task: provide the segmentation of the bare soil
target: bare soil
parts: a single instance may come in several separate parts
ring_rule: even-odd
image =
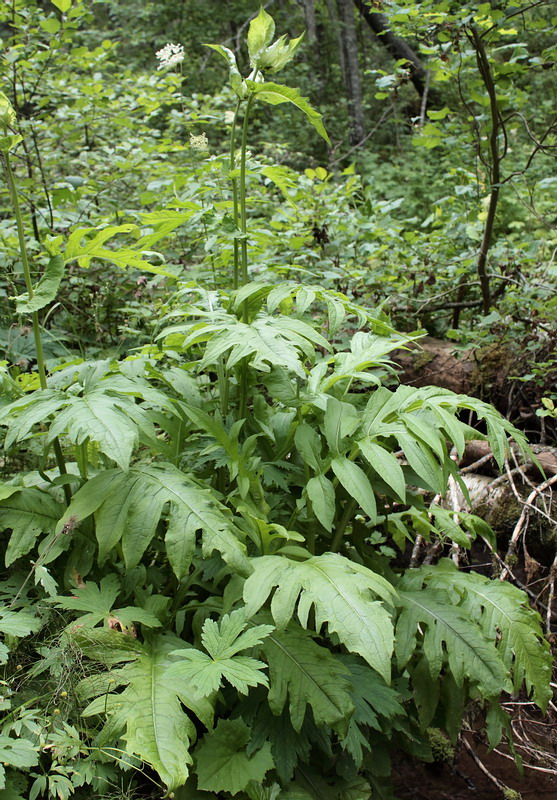
[[[393,776],[396,797],[400,800],[504,800],[503,792],[483,773],[464,746],[460,744],[454,764],[429,765],[403,758],[395,765]],[[522,778],[518,772],[513,760],[493,752],[488,754],[486,746],[474,739],[473,733],[466,733],[467,739],[475,753],[491,774],[505,786],[519,793],[523,800],[557,800],[557,770],[552,772],[552,766],[541,767],[550,771],[542,772],[525,767]]]

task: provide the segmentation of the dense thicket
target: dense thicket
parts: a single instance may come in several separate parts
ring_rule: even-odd
[[[274,0],[258,10],[245,1],[14,0],[1,8],[0,152],[5,173],[0,188],[0,331],[6,351],[0,366],[0,424],[5,445],[0,462],[0,549],[6,570],[0,585],[0,662],[3,666],[0,800],[45,797],[153,797],[293,800],[391,798],[392,755],[401,752],[426,761],[452,754],[473,706],[475,725],[493,748],[505,739],[507,756],[536,758],[526,736],[513,745],[510,712],[515,701],[546,712],[552,693],[550,651],[557,562],[554,558],[551,455],[555,429],[557,127],[555,12],[550,2]],[[451,362],[434,386],[401,385],[394,363],[425,334],[455,342]],[[508,487],[498,539],[469,491],[470,461]],[[539,526],[537,561],[527,553],[535,519]],[[424,344],[413,372],[433,358]],[[544,475],[527,439],[546,457]]]

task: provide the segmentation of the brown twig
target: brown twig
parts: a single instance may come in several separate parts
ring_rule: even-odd
[[[505,580],[510,571],[508,566],[509,560],[516,552],[518,541],[527,522],[531,510],[534,510],[546,517],[549,516],[533,505],[534,500],[544,491],[557,482],[557,475],[555,475],[533,489],[526,501],[520,500],[523,506],[520,517],[512,533],[505,559],[505,567],[501,573],[500,580]]]
[[[488,770],[488,769],[477,755],[468,741],[463,736],[462,740],[465,747],[471,757],[477,766],[496,787],[503,793],[509,788]]]

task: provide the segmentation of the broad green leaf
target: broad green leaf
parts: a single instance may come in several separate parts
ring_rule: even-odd
[[[70,9],[72,4],[72,0],[52,0],[53,5],[55,5],[62,13],[66,13]]]
[[[193,722],[183,711],[182,703],[199,717],[204,724],[210,725],[210,708],[196,696],[189,686],[177,683],[169,677],[169,667],[175,661],[169,654],[181,642],[176,636],[156,636],[142,646],[134,661],[119,669],[117,673],[119,683],[127,686],[123,692],[107,694],[106,690],[83,711],[83,717],[108,714],[107,722],[98,737],[99,746],[111,747],[116,746],[118,738],[123,737],[128,752],[152,765],[170,792],[185,783],[189,773],[188,765],[192,763],[189,743],[195,740],[196,734]]]
[[[0,409],[0,424],[8,426],[5,443],[5,447],[9,449],[13,444],[26,438],[32,431],[35,425],[42,423],[66,404],[66,395],[62,392],[47,389],[28,394]]]
[[[357,444],[363,456],[383,480],[395,493],[398,496],[402,503],[406,503],[406,484],[403,471],[397,458],[386,449],[370,438],[358,440]]]
[[[90,227],[76,230],[69,236],[64,255],[65,263],[76,259],[79,265],[86,268],[90,266],[92,259],[108,261],[123,269],[131,268],[164,276],[175,279],[175,275],[167,270],[149,263],[143,256],[144,252],[128,247],[120,247],[116,249],[110,249],[103,245],[112,237],[121,234],[139,235],[139,228],[131,223],[117,226],[110,226],[99,231],[95,228]],[[93,238],[86,238],[91,232],[97,232]]]
[[[5,735],[0,735],[0,761],[6,766],[12,766],[18,769],[22,769],[34,767],[38,764],[39,755],[38,748],[35,748],[29,740],[25,738],[15,739]],[[3,776],[0,782],[0,788],[5,788],[5,782]]]
[[[543,635],[538,614],[530,607],[527,596],[516,587],[508,583],[490,579],[474,572],[462,573],[450,562],[445,560],[439,564],[424,570],[429,585],[433,588],[455,589],[462,594],[458,604],[480,627],[484,635],[494,643],[507,669],[512,672],[514,692],[519,692],[524,681],[528,693],[541,708],[545,709],[551,696],[551,657],[549,645]]]
[[[145,412],[133,399],[121,396],[111,396],[100,390],[90,392],[81,397],[68,397],[66,407],[57,416],[52,423],[48,435],[49,441],[66,434],[72,442],[79,445],[88,440],[97,444],[103,453],[113,460],[124,470],[128,467],[132,453],[139,440],[140,429],[139,424],[152,429],[152,424]]]
[[[209,655],[194,648],[176,650],[172,654],[186,661],[173,665],[168,673],[178,680],[193,685],[200,696],[209,697],[221,687],[223,677],[242,694],[247,694],[249,688],[261,684],[268,687],[267,676],[260,671],[265,668],[265,664],[253,658],[237,655],[241,651],[255,647],[274,630],[274,626],[266,625],[259,625],[244,631],[248,624],[242,609],[223,616],[219,623],[208,618],[204,623],[201,636],[202,643]]]
[[[404,452],[405,457],[410,465],[427,486],[431,488],[436,494],[444,494],[447,488],[447,482],[443,468],[435,458],[428,446],[416,438],[407,433],[397,432],[396,436]]]
[[[17,297],[16,310],[18,314],[32,313],[41,309],[54,300],[58,291],[63,276],[64,268],[64,261],[61,255],[58,254],[51,257],[40,280],[34,288],[32,298],[26,293]]]
[[[390,615],[381,603],[371,599],[378,595],[390,603],[394,596],[394,589],[384,578],[337,554],[330,553],[313,557],[304,562],[295,562],[279,556],[266,556],[251,560],[255,571],[246,581],[244,587],[244,600],[248,617],[255,614],[266,602],[272,592],[276,588],[271,604],[271,612],[279,630],[285,628],[292,617],[297,604],[297,614],[302,627],[307,628],[310,610],[313,606],[317,633],[325,623],[330,633],[335,633],[349,651],[360,655],[388,681],[390,674],[390,663],[393,650],[393,629]]]
[[[305,462],[316,472],[320,471],[322,462],[321,455],[321,440],[316,430],[310,425],[306,423],[302,423],[296,428],[294,440],[296,447]]]
[[[250,782],[263,783],[266,773],[274,767],[270,744],[266,743],[263,747],[251,756],[247,755],[246,748],[250,740],[250,728],[240,719],[221,719],[214,731],[206,734],[196,751],[198,786],[201,790],[220,792],[226,791],[233,795],[246,789]]]
[[[283,366],[298,375],[302,380],[306,378],[305,360],[313,358],[315,346],[323,347],[326,351],[331,348],[328,342],[308,324],[294,318],[283,317],[261,316],[250,324],[243,323],[235,317],[229,316],[219,330],[216,325],[212,328],[211,336],[200,364],[200,369],[220,363],[222,355],[228,354],[226,365],[229,370],[246,358],[254,369],[263,372],[269,372],[272,367]],[[187,338],[183,346],[187,346],[189,342]]]
[[[291,721],[295,731],[300,731],[304,720],[307,704],[311,706],[315,722],[319,725],[324,724],[342,733],[346,732],[348,721],[353,711],[353,706],[350,694],[351,686],[346,676],[347,670],[327,649],[316,644],[309,633],[295,625],[290,625],[285,630],[273,633],[267,637],[262,647],[265,658],[269,665],[270,687],[268,698],[269,705],[274,714],[281,714],[288,700]]]
[[[371,485],[364,471],[357,464],[342,456],[337,456],[331,460],[331,467],[336,476],[341,484],[351,497],[355,499],[360,507],[369,517],[372,522],[375,522],[377,517],[377,508],[374,493]]]
[[[41,626],[41,621],[30,612],[25,610],[16,611],[6,610],[0,610],[0,632],[12,636],[19,637],[23,637],[39,630]]]
[[[56,602],[56,607],[61,608],[87,612],[79,618],[79,625],[85,627],[92,627],[100,623],[107,624],[109,620],[116,620],[124,629],[131,630],[133,622],[139,622],[148,627],[160,627],[161,623],[154,615],[143,609],[134,607],[112,608],[120,592],[120,580],[115,574],[109,574],[101,579],[99,586],[91,582],[87,582],[84,587],[75,589],[74,596],[68,597],[57,596],[51,599]]]
[[[275,32],[275,24],[273,18],[261,7],[257,16],[251,20],[248,31],[247,40],[250,62],[251,66],[258,66],[258,58],[271,42]]]
[[[209,47],[222,56],[227,63],[229,68],[230,84],[235,93],[241,98],[245,97],[246,89],[242,77],[237,65],[235,54],[228,48],[221,45],[208,44],[205,46]]]
[[[311,502],[313,511],[318,520],[327,530],[331,532],[336,508],[334,487],[331,481],[322,474],[319,474],[309,480],[306,486],[306,490],[308,497]]]
[[[99,545],[99,557],[101,562],[120,540],[128,570],[137,565],[155,534],[163,511],[168,507],[168,522],[166,534],[166,548],[171,565],[179,579],[187,574],[195,547],[197,530],[202,530],[202,547],[204,556],[209,558],[216,549],[233,569],[242,574],[249,574],[250,570],[243,543],[239,539],[230,512],[216,499],[211,490],[200,486],[195,480],[172,465],[163,463],[132,467],[126,474],[119,470],[109,470],[90,479],[74,496],[58,527],[63,526],[73,515],[80,519],[94,513],[96,518],[96,534]]]
[[[404,668],[416,649],[416,638],[419,632],[422,639],[423,652],[428,662],[431,678],[436,680],[446,660],[457,685],[462,686],[465,677],[477,685],[485,696],[494,696],[511,689],[508,672],[494,644],[485,637],[476,622],[468,617],[461,609],[451,604],[444,592],[427,588],[420,591],[400,591],[400,604],[403,608],[396,626],[396,654],[400,668]]]
[[[301,96],[298,89],[277,84],[272,82],[256,83],[247,79],[246,83],[251,93],[256,94],[259,99],[266,103],[273,105],[277,105],[287,102],[291,103],[303,111],[309,121],[317,131],[325,140],[329,144],[331,144],[330,140],[322,122],[322,115],[315,110],[309,103],[307,99]]]
[[[9,487],[15,490],[13,494],[0,501],[0,530],[12,529],[5,555],[5,562],[8,567],[19,558],[27,554],[34,546],[38,535],[52,533],[64,510],[64,506],[48,493],[37,488]]]
[[[336,455],[342,450],[343,444],[343,440],[354,432],[360,423],[360,419],[356,411],[352,405],[348,403],[342,402],[333,397],[329,397],[323,422],[323,429],[327,442],[331,454]]]
[[[304,37],[304,33],[300,37],[287,40],[286,34],[282,36],[262,53],[257,60],[257,66],[262,70],[268,73],[275,73],[279,71],[288,63],[293,59]]]

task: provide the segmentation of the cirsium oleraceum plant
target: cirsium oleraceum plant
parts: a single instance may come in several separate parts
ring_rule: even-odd
[[[102,260],[175,278],[172,272],[149,262],[155,243],[196,214],[190,202],[146,216],[146,230],[128,224],[74,230],[67,239],[44,242],[49,257],[42,275],[17,301],[17,310],[36,324],[40,386],[28,392],[8,379],[0,417],[8,450],[34,444],[37,470],[16,473],[0,484],[0,523],[6,537],[5,564],[22,578],[2,585],[1,657],[11,670],[20,648],[29,647],[25,678],[30,685],[57,678],[59,708],[27,706],[26,682],[12,680],[0,745],[8,773],[0,776],[3,789],[31,796],[90,796],[91,787],[106,787],[122,769],[161,796],[301,800],[384,797],[394,748],[429,758],[428,728],[435,726],[456,740],[469,701],[484,705],[492,747],[509,727],[499,696],[522,689],[543,711],[549,699],[550,658],[537,618],[523,593],[507,583],[459,571],[451,560],[407,570],[395,568],[394,553],[421,534],[467,549],[477,535],[490,540],[491,531],[480,519],[425,502],[429,494],[444,495],[450,477],[459,478],[449,452],[462,453],[468,438],[479,435],[460,420],[465,409],[483,421],[495,459],[503,464],[511,437],[526,450],[525,438],[485,402],[435,388],[392,387],[396,373],[388,354],[409,341],[382,316],[316,284],[251,280],[247,157],[249,122],[259,103],[296,106],[326,141],[322,118],[296,90],[268,79],[294,56],[302,39],[274,38],[274,21],[262,9],[249,26],[250,76],[243,78],[230,50],[211,45],[227,61],[236,101],[228,158],[230,225],[223,233],[235,245],[229,285],[217,289],[180,278],[152,345],[123,360],[71,362],[48,376],[40,357],[40,314],[54,300],[67,265]],[[4,163],[17,217],[17,187],[10,173],[9,150],[19,143],[11,138],[3,144]],[[338,350],[333,339],[346,320],[354,330],[349,349]],[[48,645],[40,644],[40,625],[59,625],[64,624]],[[115,236],[135,234],[133,246],[109,247]],[[16,124],[8,103],[5,126]]]

